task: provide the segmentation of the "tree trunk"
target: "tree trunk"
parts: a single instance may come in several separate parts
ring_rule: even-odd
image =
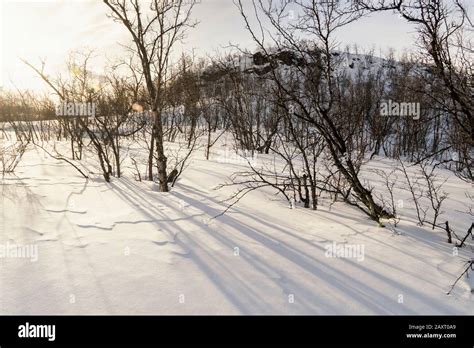
[[[163,129],[161,121],[161,114],[155,111],[155,132],[156,142],[157,160],[158,178],[159,182],[160,192],[169,192],[168,186],[167,173],[167,158],[165,155],[163,143]]]

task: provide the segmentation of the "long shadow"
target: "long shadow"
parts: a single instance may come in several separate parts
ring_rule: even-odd
[[[287,245],[260,231],[255,231],[249,226],[228,215],[222,217],[222,221],[240,233],[264,246],[276,254],[285,258],[326,283],[343,291],[357,301],[376,313],[389,313],[385,305],[388,301],[394,303],[395,299],[373,289],[348,274],[326,264],[321,264],[321,269],[315,266],[319,261],[306,253]],[[114,191],[128,201],[136,209],[136,202],[146,203],[147,209],[139,208],[143,213],[150,217],[155,219],[159,216],[157,223],[166,223],[171,229],[184,234],[195,246],[199,246],[199,250],[206,253],[205,258],[198,257],[196,253],[191,254],[196,263],[205,273],[241,311],[249,313],[255,312],[256,307],[248,307],[249,301],[256,294],[240,280],[241,290],[245,288],[247,301],[241,300],[243,293],[235,291],[230,291],[222,283],[225,277],[216,280],[216,273],[223,270],[233,281],[232,287],[235,287],[235,277],[232,277],[232,271],[215,260],[215,256],[207,252],[192,235],[189,231],[184,230],[176,224],[176,219],[172,219],[161,210],[153,208],[153,202],[157,200],[153,193],[146,191],[138,185],[124,180],[120,182],[128,188],[126,195],[120,187],[116,186]],[[382,281],[396,289],[417,298],[422,302],[433,305],[433,301],[423,294],[419,294],[411,289],[381,274],[346,260],[342,259],[348,266],[356,268]],[[220,203],[201,194],[203,200],[198,200],[190,197],[190,194],[183,194],[176,191],[171,194],[203,212],[200,216],[211,213],[217,215],[220,211],[205,203],[220,204]],[[243,258],[261,272],[268,275],[268,269],[277,274],[285,273],[251,252],[243,253]],[[236,245],[232,240],[207,226],[210,235],[231,249]],[[286,230],[251,215],[243,214],[265,226],[269,226],[307,243],[307,241]],[[160,204],[164,204],[176,210],[170,203],[171,200],[160,200]],[[204,227],[187,217],[186,219],[200,229]],[[190,246],[178,240],[181,246],[186,249]],[[407,308],[403,308],[404,313],[415,313]],[[313,247],[323,252],[321,247],[308,243]],[[189,192],[195,195],[200,193],[185,188]],[[274,279],[276,286],[283,286],[278,281]],[[309,289],[301,289],[305,293],[311,293]],[[274,275],[269,274],[270,278],[275,279]],[[326,308],[326,310],[334,310],[334,308]],[[313,303],[310,298],[308,303]],[[439,302],[436,306],[439,310]],[[169,233],[168,228],[164,231]],[[378,299],[376,303],[374,298]],[[449,309],[443,306],[445,310]],[[294,283],[298,283],[297,279]]]
[[[227,282],[228,286],[236,293],[234,295],[228,291],[224,292],[231,299],[234,304],[238,303],[238,308],[243,312],[247,314],[255,313],[256,309],[260,308],[257,312],[262,313],[273,313],[276,311],[269,305],[262,306],[265,296],[256,293],[242,281],[236,283],[246,290],[246,295],[242,296],[243,293],[236,288],[236,284],[235,271],[228,269],[220,260],[216,260],[214,255],[205,251],[206,245],[198,243],[197,239],[192,237],[192,234],[181,230],[186,235],[186,239],[190,240],[194,246],[197,246],[201,252],[205,252],[208,257],[208,261],[211,261],[215,268],[209,267],[202,259],[198,258],[196,260],[198,264],[211,280],[216,280],[216,272],[219,272],[221,268],[233,276]],[[235,247],[235,243],[226,240],[216,231],[209,226],[205,226],[211,233],[208,235],[222,241],[226,241],[230,251]],[[266,264],[262,267],[257,264],[254,266],[266,275],[266,271],[265,266],[268,270],[269,266]],[[157,222],[174,222],[182,219],[161,219]],[[141,190],[148,197],[150,192]],[[194,222],[201,230],[204,227]],[[218,286],[222,287],[221,281],[218,281]],[[250,304],[247,306],[242,306],[242,304]],[[187,248],[187,243],[182,245]],[[245,255],[243,259],[248,259]],[[205,215],[203,213],[197,216]],[[252,263],[256,263],[254,259]]]
[[[241,233],[263,245],[278,255],[283,257],[303,269],[313,274],[316,278],[320,278],[326,283],[338,289],[343,289],[356,302],[363,304],[366,308],[370,308],[375,313],[390,313],[386,308],[385,304],[396,299],[390,298],[384,294],[368,287],[368,285],[328,265],[327,263],[323,264],[309,255],[280,242],[276,244],[274,239],[261,231],[255,231],[249,226],[228,216],[223,217],[225,224],[230,226]],[[187,196],[182,195],[181,199],[186,200],[195,206],[200,206],[215,215],[218,211],[202,203]],[[347,260],[341,259],[346,262],[351,266],[359,266]],[[319,248],[321,253],[324,253],[324,249],[313,244],[312,247]],[[374,298],[384,299],[375,304]],[[320,263],[320,268],[316,267],[313,263]],[[413,313],[413,311],[406,309],[406,312]],[[369,271],[361,267],[365,272]],[[354,284],[348,288],[348,284]],[[270,268],[273,266],[266,264]],[[345,280],[338,279],[339,277]],[[388,278],[387,281],[392,281]]]
[[[376,312],[386,312],[385,308],[382,303],[378,306],[364,300],[369,297],[365,292],[359,290],[346,287],[346,283],[335,279],[333,276],[325,272],[321,269],[316,268],[306,260],[302,259],[299,250],[292,250],[285,246],[280,246],[276,247],[270,245],[271,243],[275,244],[274,241],[265,236],[249,232],[252,228],[239,222],[232,218],[226,217],[226,222],[239,232],[244,234],[271,249],[276,253],[282,255],[292,262],[297,264],[304,269],[311,271],[314,275],[319,276],[324,275],[326,283],[331,284],[331,280],[337,282],[339,287],[345,288],[349,292],[355,297],[359,297],[359,301]],[[213,210],[212,214],[218,211],[206,205],[204,205],[199,201],[192,199],[188,196],[181,195],[182,199],[196,207],[201,207],[201,210],[206,211]],[[339,273],[339,275],[357,284],[362,288],[364,284],[353,278],[349,277],[345,274],[332,268],[333,272]],[[384,297],[385,296],[377,292],[376,295]],[[387,296],[384,300],[388,301],[390,300]],[[267,265],[268,269],[273,266]],[[212,235],[216,238],[216,233]],[[369,289],[369,291],[375,292],[374,291]],[[305,255],[307,257],[311,256]]]
[[[255,310],[268,313],[269,309],[265,302],[259,300],[254,293],[245,293],[251,290],[247,285],[234,276],[234,272],[215,259],[211,253],[206,251],[204,247],[200,246],[192,237],[164,212],[158,209],[154,208],[153,202],[156,198],[139,186],[131,183],[125,180],[121,180],[121,184],[128,188],[126,193],[122,192],[122,188],[114,183],[110,183],[115,188],[114,192],[136,209],[136,202],[146,203],[147,209],[138,207],[139,211],[146,216],[155,220],[157,225],[161,228],[166,224],[166,228],[161,229],[169,235],[170,239],[185,250],[190,250],[190,246],[176,237],[180,232],[196,246],[199,246],[199,251],[205,254],[206,258],[199,256],[195,251],[189,255],[196,264],[213,283],[230,301],[236,308],[244,314],[252,314]],[[191,219],[187,218],[189,222],[194,224],[200,229],[204,228]],[[161,205],[164,202],[160,201]],[[244,290],[245,292],[238,290]]]
[[[357,263],[353,263],[345,259],[341,260],[346,263],[350,266],[358,268],[363,271],[385,282],[386,284],[390,284],[393,288],[398,289],[406,294],[408,293],[414,297],[418,298],[420,301],[432,306],[436,306],[437,308],[442,307],[443,310],[449,313],[451,310],[451,308],[442,304],[438,303],[437,299],[431,299],[425,294],[421,294],[415,291],[411,288],[405,286],[379,273],[373,271],[364,267]],[[248,216],[248,217],[259,222],[260,224],[265,225],[272,225],[267,221],[262,221],[254,215]],[[254,231],[255,236],[259,234],[267,238],[272,238],[260,231]],[[294,250],[298,255],[302,254],[306,257],[311,258],[310,256],[306,255],[299,250]],[[266,246],[272,245],[268,241],[272,241],[273,237],[272,239],[268,239]],[[201,202],[195,201],[194,204],[202,204]],[[243,230],[239,228],[236,228],[238,231],[243,232]],[[188,198],[190,197],[184,195],[182,199]],[[204,206],[205,209],[209,210],[209,206]],[[405,308],[405,313],[406,311],[410,312],[411,311]],[[246,231],[252,230],[249,227]],[[347,274],[343,274],[344,277],[347,277]],[[265,245],[264,241],[260,240],[264,245]],[[331,270],[338,272],[337,270],[333,269]],[[229,220],[229,216],[225,217]],[[235,224],[235,222],[231,222],[231,224]],[[378,297],[382,294],[378,293]],[[312,259],[316,262],[318,260]]]

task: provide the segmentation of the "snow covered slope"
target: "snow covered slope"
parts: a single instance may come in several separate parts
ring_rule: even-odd
[[[408,196],[397,233],[387,228],[379,228],[358,211],[343,204],[336,204],[329,208],[329,202],[321,201],[320,210],[290,209],[270,191],[252,192],[225,215],[214,219],[226,207],[221,201],[233,193],[231,188],[217,191],[212,189],[242,165],[223,162],[216,154],[207,162],[201,152],[196,152],[189,168],[172,192],[165,194],[154,191],[151,183],[134,181],[131,168],[124,177],[107,184],[99,177],[85,180],[71,167],[46,156],[39,149],[30,149],[14,175],[0,179],[0,245],[37,247],[37,259],[8,257],[0,258],[0,314],[470,314],[474,313],[473,295],[466,281],[462,280],[450,297],[446,293],[461,271],[470,250],[459,250],[459,255],[453,255],[453,249],[442,232],[416,226]],[[470,221],[466,209],[464,193],[472,188],[451,176],[445,186],[450,193],[443,218],[451,220],[454,230],[465,231]],[[359,247],[357,257],[335,257],[327,252],[330,246],[344,249],[344,245]],[[390,161],[374,161],[379,168],[390,168]],[[265,161],[263,154],[258,160]]]

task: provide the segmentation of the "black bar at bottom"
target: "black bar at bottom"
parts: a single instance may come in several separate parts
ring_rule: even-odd
[[[440,345],[474,347],[474,317],[468,316],[341,316],[191,316],[185,317],[175,316],[4,316],[0,318],[0,347],[29,346],[86,345],[128,345],[132,346],[152,344],[167,345],[187,345],[210,344],[223,345],[232,344],[285,345],[289,346],[304,345],[364,345],[368,344],[430,346]],[[54,324],[54,341],[51,329]]]

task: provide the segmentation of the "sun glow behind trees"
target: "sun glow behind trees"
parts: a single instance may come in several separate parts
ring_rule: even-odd
[[[3,86],[10,89],[28,89],[36,91],[45,91],[44,83],[21,61],[24,59],[36,65],[41,60],[46,60],[47,72],[52,75],[64,69],[64,59],[70,52],[93,48],[98,58],[93,61],[99,72],[109,61],[121,56],[123,49],[119,44],[130,44],[130,39],[122,27],[113,25],[106,16],[107,12],[101,1],[89,0],[1,0],[0,5],[0,49],[2,53],[0,57],[0,76],[3,76]],[[242,48],[254,49],[254,45],[242,29],[242,25],[232,1],[206,0],[197,4],[193,17],[200,22],[198,28],[190,33],[178,51],[177,58],[184,52],[194,52],[201,57],[219,50],[223,50],[230,42],[240,44]],[[402,45],[409,45],[407,38],[408,26],[392,16],[377,15],[363,19],[365,24],[379,29],[361,32],[360,27],[354,26],[343,32],[338,39],[345,45],[356,42],[362,47],[369,49],[375,42],[375,47],[384,50],[391,46],[398,48]]]

